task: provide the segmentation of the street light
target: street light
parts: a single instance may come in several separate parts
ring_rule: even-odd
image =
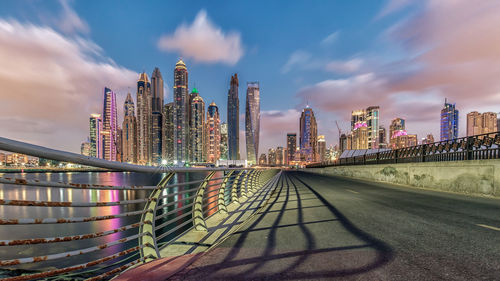
[[[162,159],[161,163],[162,165],[166,165],[167,164],[167,160],[163,159]]]

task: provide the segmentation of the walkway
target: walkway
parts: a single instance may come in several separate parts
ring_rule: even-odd
[[[331,279],[356,280],[498,280],[500,272],[500,201],[496,199],[481,198],[413,189],[386,184],[367,182],[295,172],[284,172],[267,204],[237,231],[231,234],[222,242],[204,254],[189,266],[168,280],[326,280]]]

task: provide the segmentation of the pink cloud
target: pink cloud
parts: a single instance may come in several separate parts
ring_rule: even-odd
[[[0,92],[0,110],[1,114],[0,131],[3,137],[16,139],[69,151],[79,152],[80,143],[88,136],[88,118],[90,113],[102,111],[103,87],[107,86],[119,93],[119,101],[123,101],[128,86],[134,86],[138,74],[114,63],[108,57],[104,56],[99,46],[86,39],[65,36],[51,28],[13,21],[0,20],[0,84],[2,88]]]

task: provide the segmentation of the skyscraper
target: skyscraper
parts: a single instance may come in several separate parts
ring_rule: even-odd
[[[239,143],[239,100],[238,91],[239,83],[237,73],[231,76],[230,84],[230,88],[228,92],[227,118],[228,122],[228,159],[233,160],[240,160]]]
[[[119,127],[117,128],[116,147],[116,161],[123,162],[123,148],[122,150],[123,144],[123,137],[122,139],[123,132],[121,128]]]
[[[497,123],[497,114],[493,112],[478,113],[476,110],[467,114],[467,136],[472,136],[480,134],[483,134],[495,132],[498,130]]]
[[[497,114],[493,112],[486,112],[482,114],[482,132],[480,133],[484,134],[488,133],[497,132],[498,129],[497,124]]]
[[[215,163],[220,157],[220,118],[218,108],[216,104],[213,101],[209,106],[207,110],[206,131],[206,142],[205,140],[206,148],[206,161],[211,163]]]
[[[190,95],[190,114],[189,123],[190,133],[189,138],[190,140],[189,147],[190,145],[189,152],[190,161],[197,163],[204,162],[205,156],[205,146],[204,142],[205,138],[205,104],[202,98],[195,87]]]
[[[408,135],[405,129],[405,120],[401,118],[396,118],[391,121],[391,124],[389,130],[390,144],[391,148],[397,148],[397,138],[400,136]]]
[[[373,149],[378,148],[379,140],[379,111],[380,107],[378,106],[371,106],[366,109],[365,114],[366,112],[366,120],[368,132],[368,148]]]
[[[137,121],[135,115],[135,108],[133,100],[130,93],[128,93],[124,105],[124,120],[122,126],[122,151],[123,157],[122,161],[129,163],[137,163]]]
[[[386,128],[384,126],[380,126],[379,129],[379,140],[378,138],[379,144],[379,148],[387,148],[387,141],[386,143],[387,135]]]
[[[275,164],[280,166],[283,165],[284,165],[284,148],[280,146],[278,146],[275,151]]]
[[[104,90],[104,101],[103,105],[102,126],[101,134],[102,138],[102,150],[104,159],[112,161],[116,161],[117,147],[117,128],[118,130],[117,118],[116,95],[112,90],[106,87]]]
[[[164,105],[163,115],[164,117],[163,130],[162,137],[163,135],[162,146],[162,158],[168,162],[166,163],[172,163],[174,159],[174,138],[173,140],[174,135],[173,114],[174,103],[172,102]]]
[[[446,99],[445,100],[444,108],[441,110],[440,135],[440,141],[450,140],[458,138],[458,132],[459,112],[456,108],[455,104],[448,103]]]
[[[189,159],[188,151],[189,145],[189,118],[188,113],[189,109],[188,80],[188,72],[185,64],[180,58],[174,69],[174,105],[173,113],[174,135],[174,161],[188,161]]]
[[[300,118],[300,144],[301,160],[308,162],[316,162],[318,153],[317,146],[317,125],[315,117],[313,111],[308,105],[303,111]]]
[[[288,156],[287,154],[288,160],[288,162],[295,161],[295,154],[297,145],[296,134],[297,133],[288,133],[287,136],[287,150]]]
[[[220,159],[225,160],[229,159],[228,158],[228,124],[224,122],[222,122],[220,128],[221,126],[221,130],[220,155]]]
[[[151,129],[152,121],[152,103],[151,86],[146,73],[141,73],[138,81],[137,82],[137,162],[143,165],[150,164],[152,156],[152,140],[151,135],[152,127]]]
[[[318,138],[318,161],[323,162],[325,161],[326,153],[326,143],[325,136],[323,135],[319,135]]]
[[[98,158],[102,158],[102,152],[101,154],[102,149],[101,140],[101,130],[102,126],[101,115],[99,114],[91,114],[91,116],[89,120],[90,133],[89,137],[90,147],[90,151],[89,156]]]
[[[162,76],[160,70],[156,67],[153,72],[151,78],[152,107],[152,124],[151,128],[152,150],[152,163],[157,164],[161,163],[162,157],[162,133],[163,113],[164,91],[164,84]]]
[[[257,163],[259,144],[260,116],[260,88],[258,82],[247,82],[246,108],[245,121],[246,144],[247,156],[247,160],[250,165]]]

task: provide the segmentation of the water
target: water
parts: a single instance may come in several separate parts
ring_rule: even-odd
[[[88,190],[7,185],[0,184],[0,199],[50,201],[89,202],[104,202],[147,198],[151,190]],[[77,223],[34,225],[0,225],[0,240],[36,238],[77,235],[104,231],[135,223],[140,221],[140,215],[93,222]],[[83,173],[40,173],[6,174],[4,176],[56,182],[89,183],[108,185],[131,185],[156,186],[166,174],[150,174],[123,172],[85,172]],[[103,207],[42,207],[0,206],[1,218],[53,218],[84,217],[119,214],[119,213],[136,211],[144,209],[145,203]],[[46,244],[0,247],[0,260],[46,255],[81,249],[103,244],[139,233],[137,228],[98,238],[84,240]],[[44,262],[27,264],[8,268],[20,268],[24,270],[45,270],[63,267],[87,262],[111,255],[137,245],[137,240],[102,249],[96,252]],[[176,174],[169,183],[192,181],[204,179],[208,172],[182,173]],[[199,184],[164,189],[163,195],[197,187]],[[191,192],[163,200],[161,203],[172,202],[195,194]],[[174,210],[192,202],[188,200],[173,205],[162,212]],[[180,221],[170,225],[157,234],[162,233],[192,217],[189,215]],[[175,213],[167,218],[168,219],[190,212],[191,208],[186,209]],[[163,242],[179,234],[191,226],[189,224],[167,238]],[[213,177],[221,177],[222,173],[218,173]]]

